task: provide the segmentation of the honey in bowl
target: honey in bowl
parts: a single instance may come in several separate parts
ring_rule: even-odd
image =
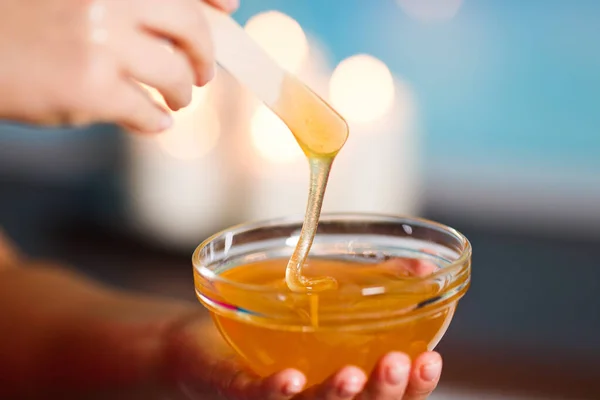
[[[470,276],[470,247],[464,237],[452,229],[424,220],[353,214],[323,216],[304,273],[308,277],[330,276],[336,280],[338,287],[334,290],[310,293],[298,293],[289,289],[283,276],[289,258],[303,222],[282,220],[241,226],[216,235],[198,248],[194,256],[196,289],[199,299],[210,311],[221,334],[251,370],[263,376],[288,368],[297,368],[306,374],[309,385],[319,382],[343,366],[355,365],[369,373],[379,358],[390,351],[402,351],[413,357],[436,346],[448,327],[458,301],[468,288]]]

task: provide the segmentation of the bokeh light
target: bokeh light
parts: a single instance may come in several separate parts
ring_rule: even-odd
[[[188,160],[197,159],[207,154],[216,146],[220,133],[220,123],[218,114],[214,106],[208,102],[204,102],[201,107],[197,107],[193,110],[174,114],[175,122],[172,128],[156,137],[156,139],[164,151],[175,158]]]
[[[303,30],[297,21],[283,13],[276,11],[267,11],[256,15],[248,20],[245,26],[246,31],[277,63],[285,69],[291,72],[296,72],[300,70],[307,57],[308,51],[308,44],[306,36]]]
[[[174,124],[170,129],[156,136],[156,140],[164,151],[171,156],[178,159],[187,160],[197,159],[207,154],[216,146],[220,133],[220,123],[219,116],[214,104],[211,90],[214,81],[202,87],[193,87],[192,100],[187,107],[171,113],[174,119]],[[148,91],[154,100],[166,107],[163,96],[154,88],[141,84],[144,89]]]
[[[331,103],[348,121],[363,123],[375,121],[383,117],[392,107],[395,96],[394,80],[390,71],[383,62],[369,55],[361,54],[344,59],[335,69],[331,77],[329,94]]]
[[[324,43],[314,36],[307,35],[309,50],[306,61],[301,69],[298,73],[298,77],[316,93],[324,99],[329,100],[329,83],[332,71],[331,62],[332,56]]]
[[[274,163],[288,163],[293,162],[304,156],[293,135],[284,123],[270,110],[265,106],[261,104],[257,108],[252,118],[250,129],[252,143],[262,157],[267,160]]]
[[[209,102],[213,99],[210,95],[210,85],[214,84],[212,82],[203,87],[198,87],[194,86],[192,90],[192,99],[189,105],[181,109],[174,113],[175,115],[182,114],[193,113],[198,111],[200,107]]]

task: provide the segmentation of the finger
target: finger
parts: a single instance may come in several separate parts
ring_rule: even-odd
[[[203,0],[207,3],[228,13],[231,13],[235,11],[239,6],[239,0]]]
[[[306,382],[304,375],[299,371],[291,369],[285,370],[266,378],[259,378],[242,370],[238,367],[232,368],[224,367],[226,368],[218,368],[219,376],[210,380],[212,381],[208,387],[201,382],[197,383],[188,381],[179,383],[179,389],[190,398],[204,398],[203,396],[213,396],[216,392],[223,398],[234,400],[252,400],[256,399],[267,400],[288,400],[302,391]],[[210,375],[215,375],[213,370]]]
[[[125,72],[128,76],[153,88],[157,89],[162,95],[168,106],[173,110],[177,110],[188,105],[192,97],[192,89],[194,82],[194,72],[186,56],[178,49],[169,48],[159,40],[148,35],[136,35],[133,42],[128,44],[126,52],[123,56]]]
[[[306,382],[304,375],[299,371],[292,369],[285,370],[266,378],[260,378],[241,369],[233,363],[228,365],[222,364],[218,367],[218,371],[214,371],[210,374],[213,376],[213,386],[224,396],[229,399],[242,400],[250,399],[279,400],[288,400],[297,393],[301,392]]]
[[[361,369],[351,366],[343,368],[328,379],[322,383],[301,394],[298,399],[324,400],[352,400],[362,390],[367,380],[365,373]]]
[[[168,38],[190,58],[195,74],[195,84],[201,87],[211,80],[215,73],[214,53],[211,36],[198,0],[138,0],[143,2],[140,8],[142,15],[140,16],[143,27],[154,33]]]
[[[440,379],[442,368],[442,358],[438,353],[432,352],[428,352],[420,355],[415,362],[414,362],[404,400],[426,400],[436,387]]]
[[[157,133],[165,130],[171,127],[173,123],[173,117],[152,99],[151,95],[138,84],[128,79],[123,79],[123,82],[117,90],[114,98],[119,100],[113,102],[109,105],[105,117],[106,121],[113,121],[134,132],[147,133]]]
[[[264,380],[264,381],[259,387],[257,396],[250,398],[264,398],[270,400],[286,400],[291,398],[302,391],[306,384],[306,378],[301,372],[293,369],[288,369],[274,375]]]
[[[191,398],[213,398],[216,391],[225,398],[233,400],[287,400],[303,390],[306,383],[306,377],[301,372],[293,369],[284,370],[265,378],[258,377],[245,369],[239,363],[210,320],[192,315],[189,319],[183,319],[173,327],[168,339],[165,375],[168,380],[176,381],[180,390]],[[199,337],[203,338],[202,342],[197,341]]]
[[[392,352],[384,356],[376,365],[363,392],[358,397],[359,400],[389,400],[402,399],[408,383],[411,365],[410,364],[410,358],[405,354],[396,352]]]

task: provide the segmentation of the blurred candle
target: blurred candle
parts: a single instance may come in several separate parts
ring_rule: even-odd
[[[249,145],[244,156],[239,158],[240,167],[247,177],[244,196],[246,200],[245,209],[245,219],[254,220],[304,213],[307,201],[309,174],[307,161],[295,139],[285,124],[269,109],[250,95],[245,100],[252,111],[248,120],[245,134],[249,139]],[[309,70],[311,56],[307,37],[299,24],[292,18],[278,11],[268,11],[254,15],[244,26],[249,35],[282,67],[295,74],[309,74],[313,78],[317,76],[316,70]]]
[[[231,171],[232,167],[223,155],[227,150],[227,140],[218,105],[220,90],[223,79],[220,75],[205,88],[195,88],[192,103],[188,107],[173,114],[175,122],[171,129],[157,136],[147,137],[129,135],[129,151],[127,183],[129,214],[133,224],[139,232],[161,242],[166,246],[189,249],[208,235],[239,219],[233,214],[235,207],[229,207],[229,200],[235,197],[231,192],[235,175]]]
[[[267,11],[258,14],[250,18],[244,27],[245,31],[281,66],[285,69],[293,73],[299,72],[305,62],[308,51],[308,45],[306,36],[303,30],[297,21],[283,13],[276,11]]]
[[[252,185],[251,190],[247,193],[248,199],[247,219],[262,219],[279,217],[291,214],[301,214],[305,211],[308,189],[308,166],[306,158],[286,125],[270,110],[266,106],[259,104],[256,109],[250,123],[250,133],[252,149],[248,160],[250,164],[245,167]]]
[[[330,83],[330,100],[333,107],[345,117],[350,127],[349,139],[339,155],[332,170],[329,186],[324,203],[324,211],[354,211],[377,212],[414,215],[419,213],[419,186],[417,166],[417,133],[415,123],[415,105],[411,90],[406,84],[394,77],[384,63],[368,55],[360,54],[342,61],[334,71]]]
[[[331,56],[324,44],[312,35],[307,37],[309,48],[306,60],[297,73],[298,77],[304,82],[318,95],[325,99],[329,98],[329,83],[332,71],[331,64]]]

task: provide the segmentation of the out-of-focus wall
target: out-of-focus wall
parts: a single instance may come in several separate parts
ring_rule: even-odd
[[[461,213],[483,221],[542,226],[555,222],[596,232],[600,231],[600,61],[597,40],[600,35],[600,3],[592,0],[569,2],[558,0],[502,1],[433,0],[325,1],[246,0],[236,16],[242,22],[259,11],[277,9],[292,15],[306,31],[326,43],[335,63],[357,53],[369,53],[385,62],[395,75],[410,83],[414,90],[424,135],[423,162],[429,201],[454,213]]]

